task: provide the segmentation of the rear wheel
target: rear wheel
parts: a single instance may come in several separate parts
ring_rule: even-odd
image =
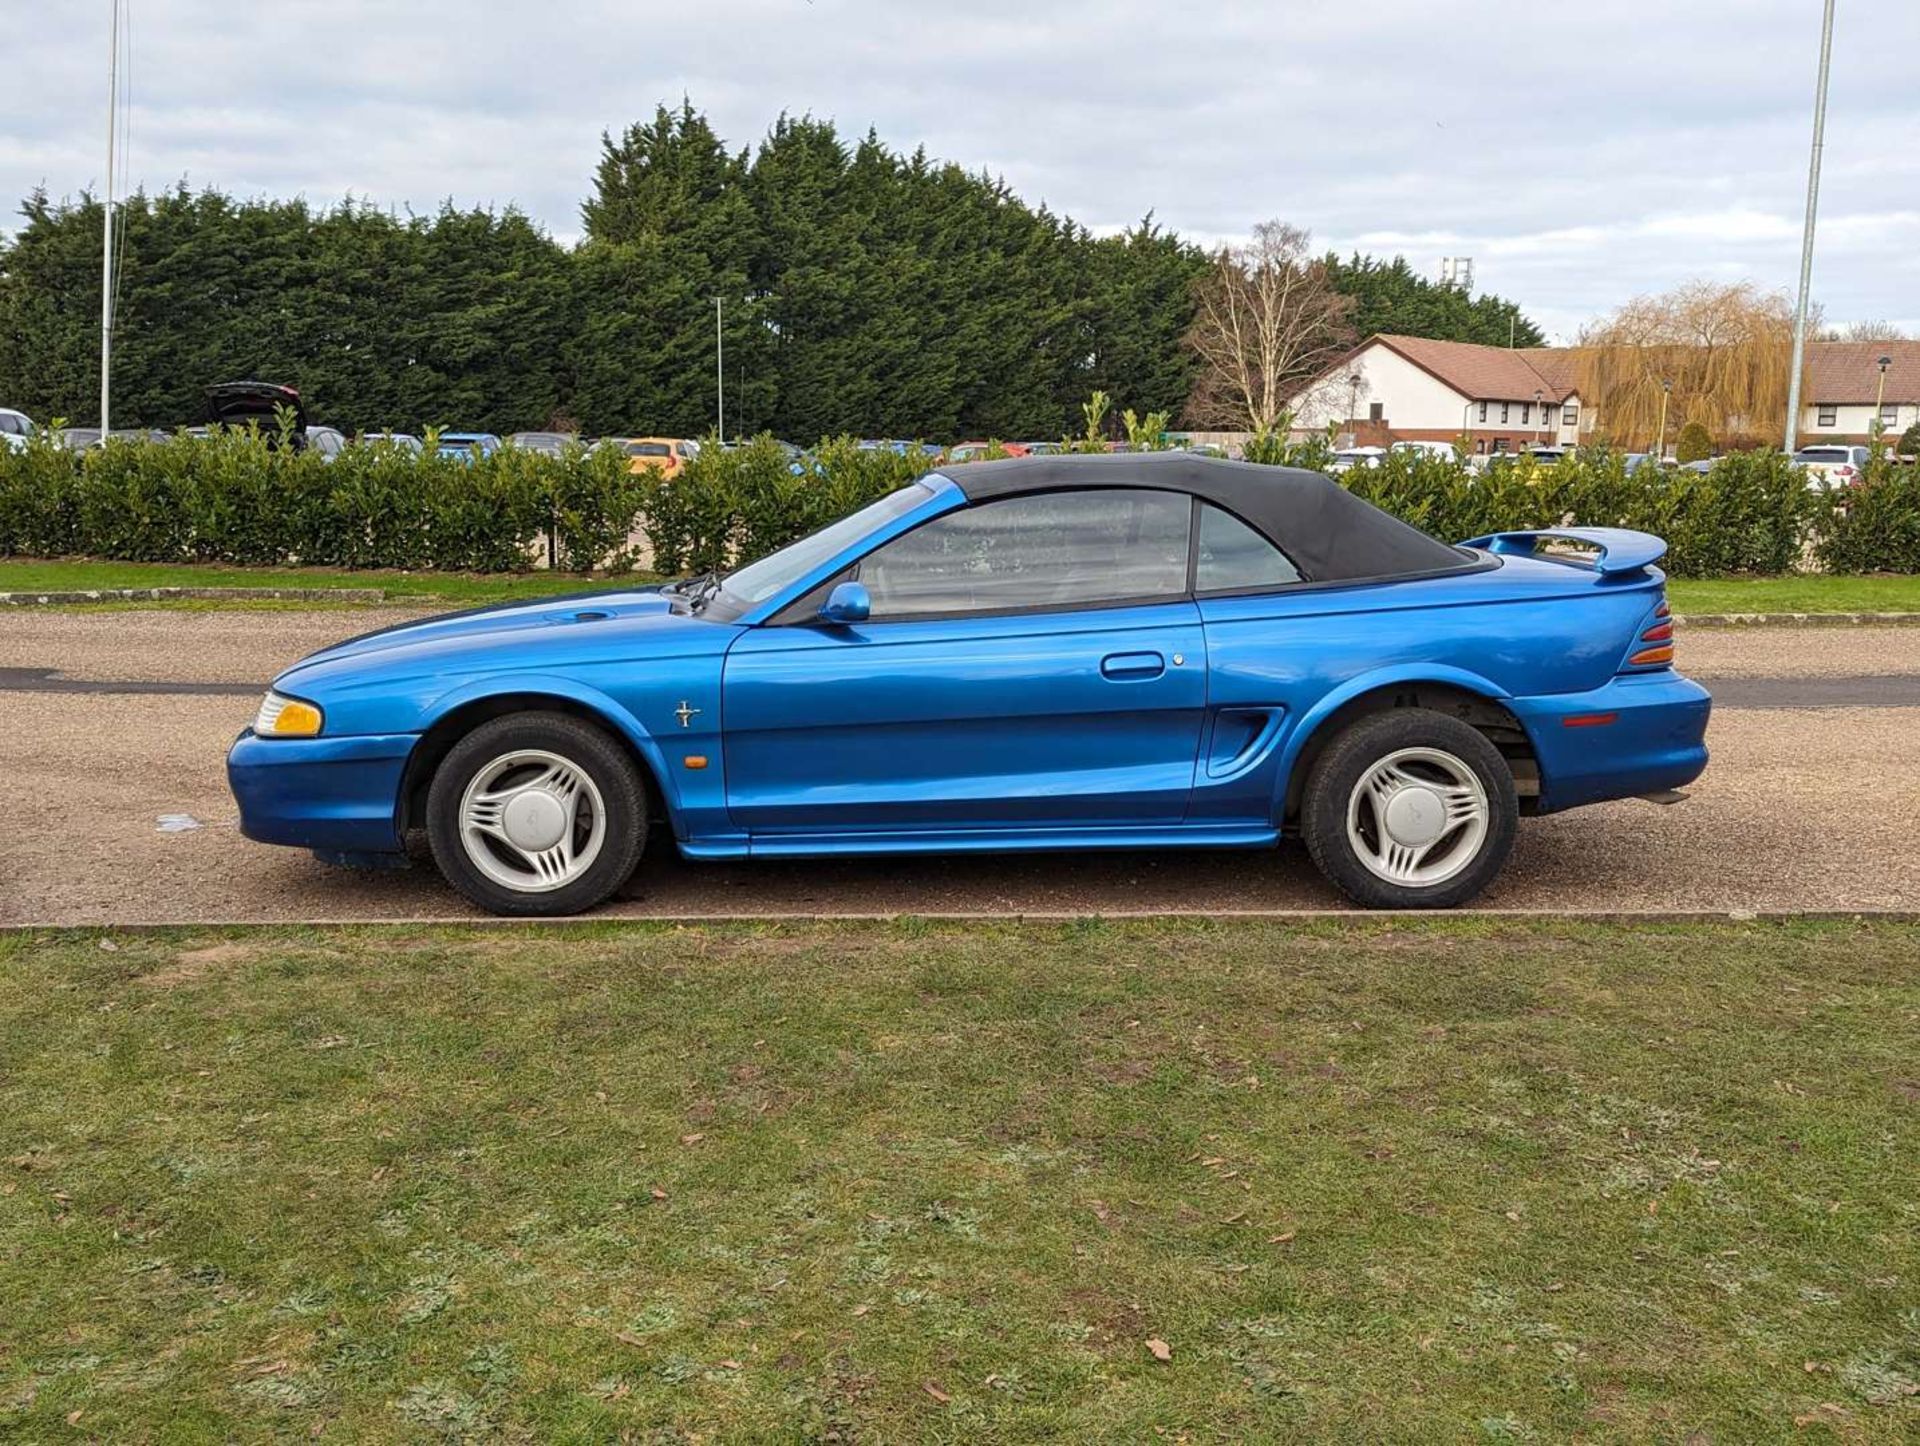
[[[565,915],[589,909],[609,898],[634,870],[646,838],[645,787],[632,761],[616,741],[595,726],[561,713],[531,713],[498,718],[481,725],[454,746],[434,775],[427,800],[427,830],[434,859],[449,882],[472,901],[496,914],[527,916]]]
[[[1374,908],[1446,908],[1471,900],[1497,875],[1512,847],[1518,813],[1512,777],[1504,758],[1482,733],[1460,720],[1428,709],[1410,708],[1369,715],[1348,726],[1321,755],[1310,776],[1303,799],[1302,832],[1311,857],[1327,878],[1357,903]]]

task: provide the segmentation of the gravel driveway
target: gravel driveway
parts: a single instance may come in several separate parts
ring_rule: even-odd
[[[0,694],[0,757],[16,812],[0,836],[0,924],[452,917],[473,912],[429,870],[365,875],[329,868],[296,851],[254,845],[238,837],[222,770],[225,747],[252,711],[249,695],[38,692],[29,681]],[[1717,711],[1709,734],[1715,761],[1686,804],[1669,808],[1628,801],[1525,822],[1508,871],[1480,902],[1494,910],[1667,910],[1920,909],[1920,856],[1908,834],[1920,811],[1920,707],[1769,707],[1764,683],[1742,688],[1743,706]],[[1291,843],[1276,854],[1178,853],[689,865],[656,848],[613,913],[638,917],[714,914],[1324,909],[1343,905]],[[407,613],[155,611],[23,613],[0,617],[0,670],[44,670],[71,680],[261,684],[286,663],[330,640],[407,617]],[[1681,639],[1681,666],[1699,679],[1879,679],[1881,696],[1913,696],[1901,681],[1920,676],[1920,628],[1686,632]],[[165,833],[161,819],[187,815],[199,826]]]

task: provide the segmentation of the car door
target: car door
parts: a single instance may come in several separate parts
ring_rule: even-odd
[[[878,831],[1152,826],[1178,822],[1186,811],[1206,702],[1204,635],[1187,587],[1191,500],[1183,494],[1146,489],[1099,489],[1014,496],[942,515],[878,548],[852,570],[871,596],[872,615],[865,623],[835,627],[814,622],[815,601],[742,635],[728,653],[723,685],[727,804],[733,821],[757,836]]]

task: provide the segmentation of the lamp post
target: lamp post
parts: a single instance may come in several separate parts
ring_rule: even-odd
[[[112,0],[109,32],[108,99],[108,145],[103,213],[102,285],[100,346],[100,436],[104,443],[110,428],[110,379],[113,308],[113,227],[114,167],[116,144],[118,77],[118,62],[120,47],[120,0]]]
[[[1788,406],[1782,450],[1789,454],[1795,452],[1800,415],[1800,398],[1819,187],[1835,5],[1834,0],[1825,0],[1817,81],[1798,294],[1792,345]]]
[[[1662,395],[1658,435],[1654,457],[1656,467],[1664,460],[1664,441],[1668,407],[1672,384],[1670,379],[1662,379]]]
[[[1472,398],[1463,402],[1461,436],[1464,442],[1472,442],[1469,420],[1469,413],[1474,404]]]
[[[1357,396],[1362,380],[1358,373],[1352,373],[1348,379],[1350,392],[1349,403],[1348,429],[1352,445],[1357,445],[1357,430],[1356,426]]]
[[[1885,383],[1886,375],[1892,363],[1892,358],[1888,355],[1882,355],[1877,360],[1878,376],[1874,417],[1870,427],[1870,436],[1876,443],[1885,430],[1883,414]]]
[[[1536,445],[1539,444],[1544,427],[1544,413],[1542,407],[1543,392],[1539,389],[1535,389],[1533,393],[1533,417]]]
[[[716,310],[716,354],[717,414],[716,431],[719,439],[723,444],[725,440],[724,417],[724,344],[722,320],[723,314],[722,297],[717,296],[713,299]]]

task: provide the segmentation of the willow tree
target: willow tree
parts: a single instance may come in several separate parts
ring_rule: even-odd
[[[1724,285],[1697,280],[1660,295],[1638,297],[1582,333],[1576,356],[1579,394],[1603,433],[1621,445],[1652,445],[1660,429],[1663,395],[1667,395],[1666,436],[1672,440],[1688,422],[1698,422],[1722,445],[1743,440],[1781,441],[1791,373],[1792,311],[1785,295],[1760,291],[1748,283]]]

